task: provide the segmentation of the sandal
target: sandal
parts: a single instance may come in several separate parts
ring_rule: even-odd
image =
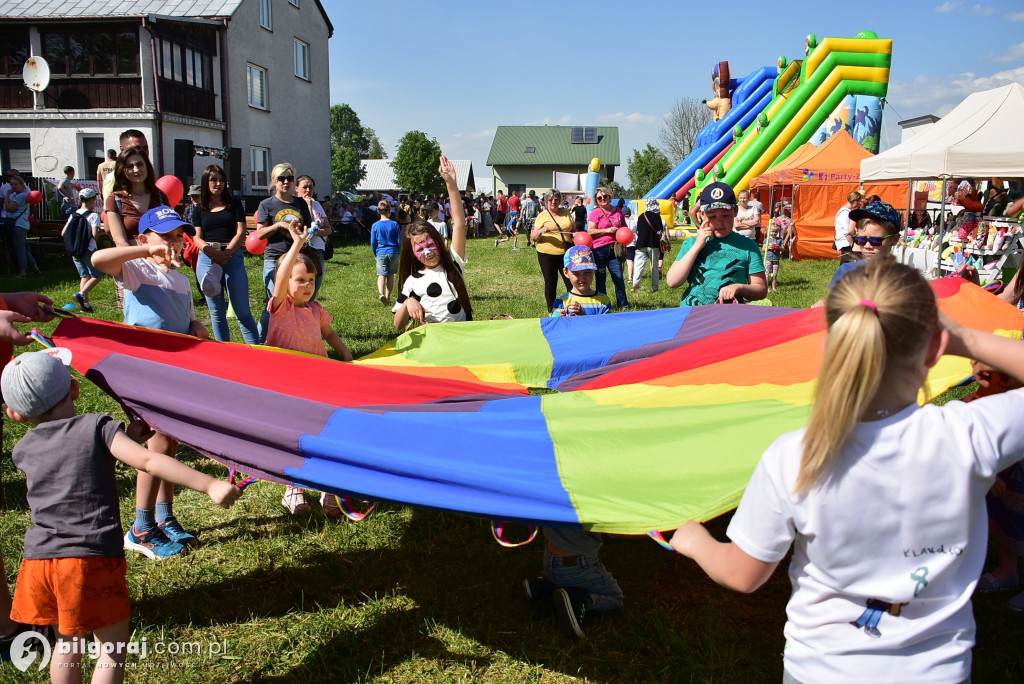
[[[1018,589],[1020,585],[1020,579],[1018,575],[1013,577],[1001,580],[997,579],[995,575],[991,573],[986,573],[980,577],[976,589],[977,593],[992,593],[1006,591],[1014,591]]]

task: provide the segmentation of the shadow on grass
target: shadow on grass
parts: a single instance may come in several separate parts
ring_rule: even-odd
[[[257,677],[262,681],[360,681],[373,675],[408,679],[441,675],[446,664],[459,663],[468,668],[496,666],[495,659],[510,657],[509,668],[541,667],[594,681],[679,681],[682,672],[698,680],[734,681],[737,672],[747,681],[779,678],[781,666],[764,672],[764,648],[782,654],[784,609],[790,586],[783,575],[772,579],[756,600],[727,592],[715,586],[692,563],[665,551],[643,537],[609,537],[602,556],[627,595],[624,612],[589,616],[586,621],[587,639],[579,643],[559,632],[551,601],[527,601],[521,587],[522,578],[540,575],[543,538],[524,548],[504,549],[491,542],[487,522],[462,516],[415,510],[398,540],[382,549],[334,551],[310,548],[295,549],[288,567],[269,567],[144,598],[136,603],[135,610],[153,624],[211,626],[271,618],[301,621],[303,613],[338,610],[346,616],[285,675],[271,675],[272,665]],[[712,527],[720,536],[725,524],[719,520]]]

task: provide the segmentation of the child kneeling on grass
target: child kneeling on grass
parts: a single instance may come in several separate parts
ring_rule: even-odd
[[[526,579],[523,584],[527,597],[532,599],[553,598],[561,626],[569,634],[582,640],[585,635],[581,625],[586,611],[597,612],[621,609],[623,605],[623,594],[615,579],[604,565],[598,553],[604,541],[601,534],[582,530],[544,527],[543,531],[547,542],[544,557],[544,578]],[[552,317],[567,315],[597,315],[611,312],[610,298],[591,289],[596,269],[591,249],[585,246],[573,246],[563,256],[564,272],[572,284],[572,290],[556,300]]]
[[[241,494],[240,488],[198,472],[168,456],[139,446],[110,416],[98,414],[77,415],[74,404],[80,388],[58,356],[45,352],[27,352],[10,361],[0,378],[9,418],[33,426],[13,449],[14,464],[26,474],[27,498],[33,524],[27,531],[11,616],[14,621],[32,625],[56,625],[61,641],[84,639],[91,630],[99,648],[93,682],[122,682],[131,614],[114,459],[166,481],[206,493],[215,503],[227,509]],[[52,681],[79,680],[81,653],[63,652],[59,642],[49,668]]]

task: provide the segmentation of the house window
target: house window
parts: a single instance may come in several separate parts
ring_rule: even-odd
[[[4,51],[0,53],[0,76],[21,78],[24,65],[29,56],[29,34],[27,28],[13,27],[4,27],[0,32],[0,39],[5,47]]]
[[[267,72],[264,68],[250,64],[247,64],[247,79],[248,101],[250,106],[261,109],[267,109],[267,101],[266,84]]]
[[[306,43],[294,38],[294,75],[307,81],[310,80],[309,53],[309,45]]]
[[[252,190],[266,189],[268,187],[269,159],[270,148],[256,147],[250,147],[251,182],[250,183]]]
[[[30,174],[33,168],[29,137],[1,137],[0,142],[0,169],[18,169],[22,175]]]
[[[531,146],[532,147],[526,147],[525,149],[525,153],[530,154],[531,154],[536,152],[536,148]]]
[[[289,0],[290,4],[297,8],[300,7],[300,0]]]
[[[180,45],[161,37],[157,51],[159,59],[158,72],[162,78],[212,92],[212,55]]]
[[[272,30],[271,0],[260,0],[259,7],[260,5],[260,26],[265,29]]]
[[[122,28],[103,31],[84,30],[73,28],[48,28],[40,34],[44,56],[54,76],[92,76],[137,75],[139,71],[139,46],[137,29]]]

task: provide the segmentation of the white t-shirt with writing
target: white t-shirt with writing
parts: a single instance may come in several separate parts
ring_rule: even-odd
[[[792,544],[793,554],[788,573],[794,590],[787,606],[785,670],[801,682],[962,682],[970,676],[975,627],[970,600],[985,561],[988,537],[985,496],[998,472],[1024,457],[1024,389],[968,402],[951,402],[943,406],[911,406],[884,420],[860,423],[835,458],[834,478],[822,480],[805,494],[793,494],[802,454],[803,429],[780,437],[765,452],[752,477],[727,534],[746,554],[765,562],[781,561]]]

